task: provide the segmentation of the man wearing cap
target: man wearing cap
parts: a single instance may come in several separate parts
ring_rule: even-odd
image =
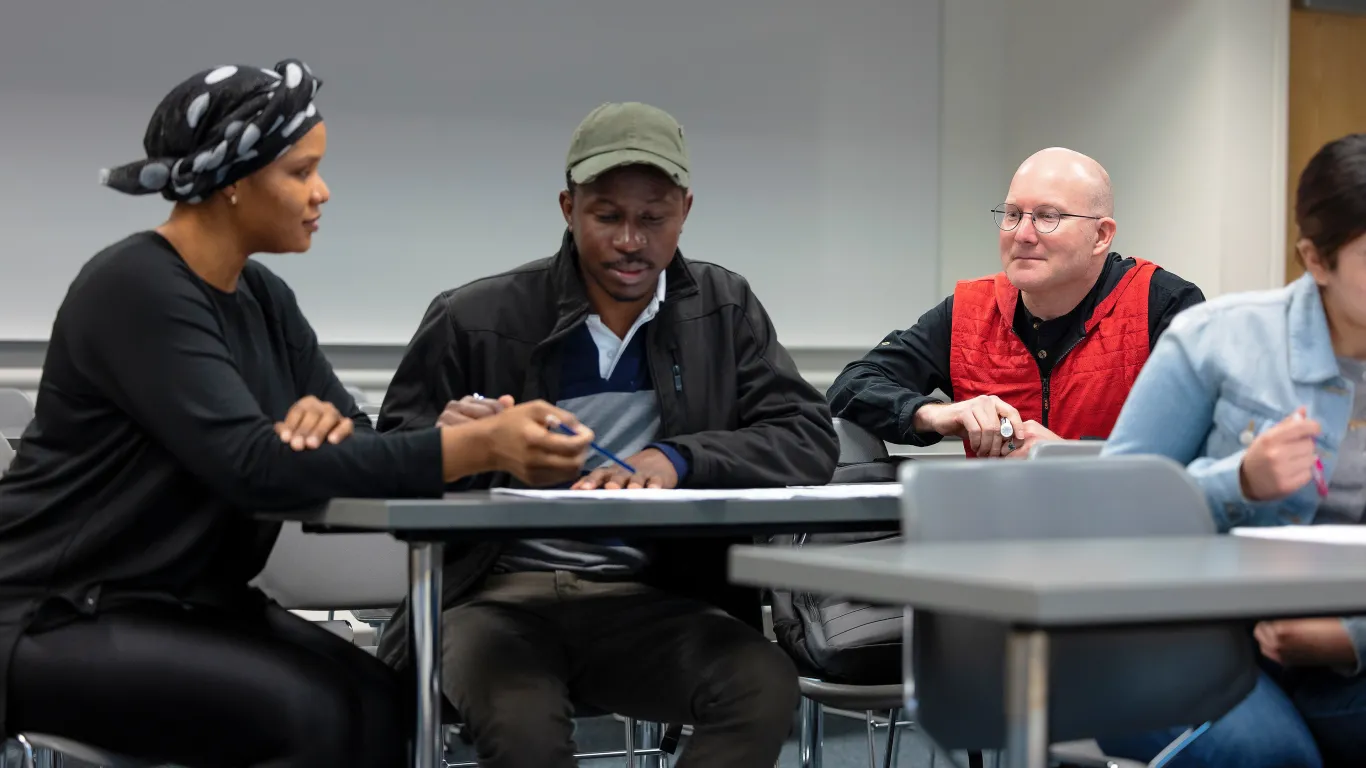
[[[392,381],[380,415],[380,430],[420,429],[488,416],[516,401],[543,398],[573,412],[633,473],[594,452],[576,489],[754,487],[828,483],[834,471],[838,445],[824,398],[801,378],[761,304],[743,277],[713,264],[685,259],[676,247],[693,200],[684,132],[672,116],[648,104],[605,104],[588,115],[572,136],[560,206],[567,228],[556,255],[443,293],[433,301]],[[544,539],[447,547],[443,585],[443,689],[466,723],[483,766],[574,766],[571,717],[577,705],[653,721],[695,726],[678,766],[771,766],[776,761],[798,699],[795,667],[761,632],[759,594],[727,585],[725,539]],[[388,629],[379,654],[396,667],[408,664],[404,628]],[[511,484],[510,477],[486,475],[463,482],[461,490]]]

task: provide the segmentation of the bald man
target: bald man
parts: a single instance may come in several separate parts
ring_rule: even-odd
[[[827,393],[835,416],[862,425],[887,442],[927,446],[948,435],[961,436],[968,457],[1025,457],[1034,443],[1060,439],[1105,439],[1110,431],[1131,386],[1156,340],[1178,312],[1205,299],[1199,288],[1143,259],[1127,258],[1110,250],[1116,231],[1109,175],[1094,159],[1069,149],[1049,148],[1032,155],[1016,170],[1004,203],[994,208],[1003,273],[958,283],[953,295],[923,315],[911,329],[891,333],[863,358],[847,366]],[[946,403],[931,395],[937,389],[951,399]]]

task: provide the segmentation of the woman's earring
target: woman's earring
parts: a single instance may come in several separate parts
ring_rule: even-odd
[[[234,206],[238,204],[238,197],[233,193],[230,197],[230,204]]]

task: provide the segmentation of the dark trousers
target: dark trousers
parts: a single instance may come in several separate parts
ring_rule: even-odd
[[[572,718],[575,702],[646,721],[691,724],[695,729],[676,765],[680,768],[770,768],[777,760],[799,698],[796,668],[782,651],[745,623],[698,601],[672,596],[636,582],[591,582],[566,572],[495,575],[465,601],[443,613],[443,689],[471,731],[481,767],[490,768],[567,768],[575,765]]]
[[[407,728],[402,714],[410,697],[391,668],[339,637],[274,605],[261,605],[246,616],[164,606],[119,610],[73,621],[22,638],[15,649],[8,696],[11,729],[57,735],[130,756],[194,768],[269,766],[273,768],[332,768],[347,765],[393,768],[407,764]]]

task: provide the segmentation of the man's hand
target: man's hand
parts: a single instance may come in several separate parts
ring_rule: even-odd
[[[332,403],[320,400],[314,396],[310,395],[301,399],[292,406],[282,421],[276,423],[274,428],[281,441],[290,445],[294,451],[319,448],[324,440],[335,445],[349,437],[354,432],[354,422],[344,417]]]
[[[1005,455],[1009,440],[1001,436],[1001,421],[1003,417],[1011,423],[1017,446],[1022,427],[1022,421],[1017,410],[994,395],[983,395],[968,400],[951,403],[934,403],[921,406],[916,413],[913,428],[918,432],[936,432],[944,436],[960,436],[976,456],[992,457]]]
[[[571,490],[594,490],[600,488],[606,490],[651,488],[670,489],[677,487],[679,479],[672,463],[664,453],[654,448],[648,448],[624,460],[636,469],[636,474],[632,475],[615,463],[610,463],[595,470],[573,485]]]
[[[468,395],[459,400],[449,402],[436,421],[437,426],[455,426],[499,414],[506,409],[515,406],[515,400],[509,395],[505,395],[494,400]]]
[[[1341,620],[1334,618],[1315,618],[1259,622],[1255,627],[1254,634],[1263,655],[1285,667],[1322,666],[1343,666],[1355,668],[1357,661],[1356,653],[1348,633]]]
[[[1011,439],[1016,447],[1006,452],[1006,458],[1017,459],[1027,459],[1031,448],[1035,443],[1059,440],[1063,439],[1034,420],[1023,421],[1021,428]]]

